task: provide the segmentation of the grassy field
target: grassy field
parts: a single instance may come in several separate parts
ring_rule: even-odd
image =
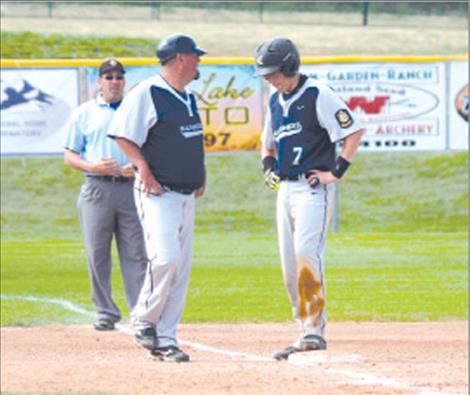
[[[417,154],[360,154],[340,186],[340,232],[329,235],[326,272],[328,291],[328,312],[331,320],[429,320],[466,319],[468,306],[467,237],[467,153],[440,154],[421,153]],[[194,263],[184,322],[288,321],[290,312],[279,265],[274,222],[274,194],[262,184],[257,153],[208,155],[209,184],[206,196],[198,201]],[[90,319],[53,303],[23,300],[30,296],[67,301],[92,312],[84,250],[79,231],[75,205],[82,175],[66,167],[59,158],[3,159],[1,163],[2,236],[1,255],[2,301],[2,325],[29,325],[56,322],[86,322]],[[114,275],[116,300],[121,308],[126,312],[119,272],[116,268]]]
[[[339,229],[344,232],[465,232],[468,224],[467,162],[468,152],[453,153],[395,153],[384,154],[360,153],[339,187]],[[75,238],[79,236],[75,205],[77,194],[83,178],[81,174],[64,165],[61,158],[3,158],[1,164],[2,240],[19,240],[49,237],[56,238]],[[206,196],[198,201],[197,224],[199,233],[233,232],[269,233],[274,231],[274,193],[263,185],[260,169],[259,156],[255,151],[236,154],[211,154],[207,155],[208,185]]]
[[[341,234],[330,235],[326,258],[326,274],[328,294],[328,314],[331,321],[351,320],[356,321],[409,321],[463,319],[467,318],[468,280],[465,255],[466,247],[466,233],[425,234],[421,233],[405,234],[401,233]],[[270,234],[252,234],[233,232],[225,234],[197,234],[194,255],[194,262],[184,322],[245,322],[286,321],[290,319],[290,311],[279,265],[274,232]],[[39,239],[32,241],[2,241],[1,256],[2,295],[8,297],[2,300],[1,318],[2,326],[15,325],[34,325],[52,323],[87,323],[91,319],[46,300],[50,299],[68,301],[81,308],[92,311],[83,245],[80,240]],[[126,310],[118,269],[113,275],[115,299],[125,314]],[[43,301],[23,300],[31,296],[47,299]]]

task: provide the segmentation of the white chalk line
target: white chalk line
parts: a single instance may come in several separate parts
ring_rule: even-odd
[[[28,295],[22,296],[1,294],[1,300],[15,300],[37,302],[50,303],[58,305],[65,309],[85,316],[94,317],[95,313],[75,305],[69,301],[63,299],[42,297],[32,296]],[[256,361],[273,361],[273,358],[260,356],[256,355],[219,349],[194,342],[183,340],[178,340],[178,342],[199,350],[225,355],[234,358],[241,358],[245,360]],[[132,336],[134,335],[134,331],[128,327],[117,323],[116,328],[119,332]]]
[[[26,295],[7,295],[1,294],[0,297],[3,300],[15,300],[37,302],[42,302],[54,304],[58,305],[67,310],[87,316],[94,316],[94,313],[75,305],[69,301],[63,299],[53,298],[41,297]]]
[[[245,360],[256,361],[273,361],[273,358],[271,358],[250,354],[219,349],[198,343],[193,342],[179,339],[178,342],[179,343],[186,345],[192,348],[200,350],[228,356],[236,358],[241,358]],[[122,333],[127,334],[133,336],[135,332],[130,328],[120,324],[116,324],[116,329]]]
[[[380,376],[369,373],[356,372],[345,369],[328,369],[327,372],[347,377],[350,383],[357,385],[378,385],[390,388],[408,390],[416,393],[420,395],[447,395],[446,393],[429,389],[419,389],[401,381]],[[352,354],[348,356],[324,356],[318,353],[314,354],[294,354],[289,358],[288,363],[295,365],[308,366],[317,365],[321,363],[337,364],[342,363],[359,363],[364,361],[363,357],[357,354]],[[67,310],[83,315],[94,317],[95,313],[75,305],[71,302],[64,299],[56,298],[39,297],[28,295],[9,295],[1,294],[0,299],[5,300],[14,300],[51,303],[58,305]],[[203,344],[182,340],[178,340],[179,343],[184,344],[195,349],[228,356],[234,358],[240,358],[244,360],[280,363],[271,357],[267,357],[245,353],[229,351],[208,346]],[[134,331],[128,327],[117,323],[116,329],[123,334],[134,335]]]
[[[312,365],[322,363],[329,364],[352,363],[356,364],[364,362],[364,358],[360,355],[356,354],[342,355],[330,355],[322,353],[309,352],[307,353],[294,353],[289,356],[288,363],[295,365]]]

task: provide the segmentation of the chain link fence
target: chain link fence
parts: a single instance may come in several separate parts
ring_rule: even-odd
[[[177,1],[131,2],[114,2],[38,1],[1,1],[1,17],[76,19],[139,19],[162,20],[180,22],[203,22],[207,23],[228,22],[279,23],[304,23],[350,25],[381,25],[406,23],[407,19],[413,20],[414,16],[432,15],[441,16],[459,16],[468,17],[468,2],[390,2],[368,1],[316,2],[288,1],[282,2],[252,1],[184,2]]]

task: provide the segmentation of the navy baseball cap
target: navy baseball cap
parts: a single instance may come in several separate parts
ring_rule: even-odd
[[[176,34],[164,38],[159,44],[157,48],[157,57],[160,61],[162,63],[166,62],[175,57],[179,53],[195,53],[201,56],[208,52],[203,49],[199,48],[191,37],[181,34]]]

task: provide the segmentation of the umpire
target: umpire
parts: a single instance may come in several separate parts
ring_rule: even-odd
[[[108,128],[123,97],[125,82],[125,71],[121,63],[114,59],[107,59],[100,65],[98,82],[100,93],[97,98],[84,103],[76,109],[71,119],[66,138],[64,159],[65,163],[85,174],[85,179],[78,198],[78,211],[88,259],[89,274],[92,290],[92,299],[97,312],[97,320],[94,326],[96,330],[105,331],[114,329],[115,325],[121,318],[121,312],[112,297],[111,274],[112,265],[111,250],[113,235],[116,239],[121,270],[129,312],[134,308],[144,279],[147,260],[142,230],[134,202],[133,193],[134,172],[132,166],[114,141],[107,137]]]

